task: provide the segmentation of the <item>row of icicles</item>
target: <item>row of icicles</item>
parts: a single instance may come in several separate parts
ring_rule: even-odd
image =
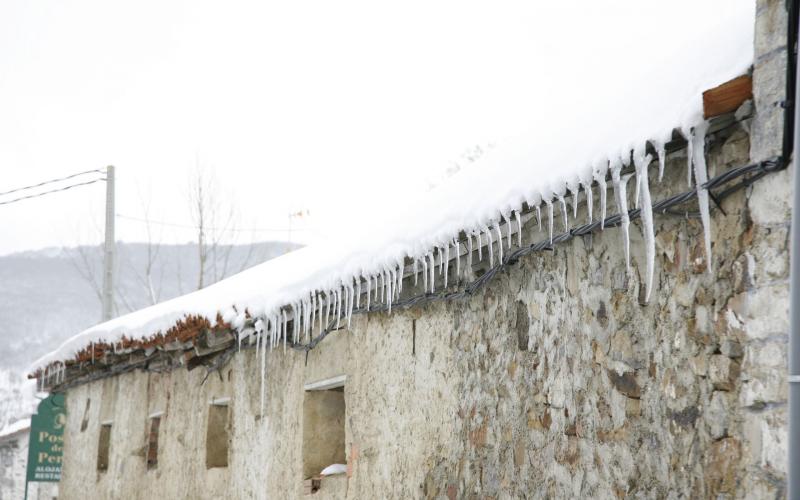
[[[232,319],[239,332],[237,336],[239,350],[242,342],[254,335],[257,355],[260,359],[262,390],[261,398],[263,407],[266,351],[282,345],[285,350],[288,343],[310,342],[315,328],[321,334],[329,328],[339,329],[343,322],[350,327],[353,310],[361,309],[362,301],[367,312],[373,303],[381,303],[391,312],[392,304],[399,299],[402,292],[405,265],[402,259],[378,272],[345,280],[335,289],[313,292],[303,299],[258,318],[251,326],[246,326],[243,313]],[[592,180],[598,183],[600,197],[601,229],[606,215],[607,177],[609,170],[622,231],[626,268],[630,269],[629,219],[627,201],[627,182],[635,174],[635,202],[641,213],[646,262],[645,301],[649,300],[654,275],[655,238],[648,172],[653,157],[645,152],[645,147],[639,147],[626,157],[613,159],[606,165],[595,168],[591,179],[568,181],[566,188],[572,195],[573,218],[577,217],[580,190],[585,192],[589,223],[593,220]],[[494,245],[496,241],[498,265],[503,259],[503,241],[511,249],[513,226],[516,226],[517,245],[522,247],[522,221],[519,209],[501,216],[506,223],[506,235],[502,234],[500,220],[466,232],[466,241],[460,241],[456,238],[412,259],[412,270],[416,287],[421,275],[424,291],[435,292],[437,271],[444,288],[448,286],[451,254],[455,263],[456,277],[461,275],[462,247],[467,269],[472,267],[473,250],[477,250],[477,259],[483,262],[485,245],[490,267],[495,265]],[[692,129],[682,129],[688,143],[687,177],[690,187],[693,171],[703,227],[707,265],[711,269],[709,195],[701,186],[707,181],[704,141],[708,123],[704,122]],[[559,203],[565,231],[570,231],[565,193],[556,193],[553,200],[538,195],[527,201],[528,206],[535,210],[538,226],[542,230],[541,204],[546,206],[549,239],[553,239],[554,203]],[[38,381],[43,387],[45,379],[56,384],[64,380],[65,365],[60,361],[47,366]],[[659,182],[663,177],[665,158],[664,143],[652,141],[659,163]],[[632,157],[635,169],[633,174],[621,175],[623,168],[629,166]]]
[[[321,334],[329,328],[338,329],[343,321],[350,328],[353,309],[360,310],[363,294],[365,310],[369,312],[371,303],[382,302],[391,313],[392,303],[400,298],[405,270],[404,261],[389,265],[379,272],[348,279],[332,290],[312,292],[307,297],[256,320],[252,327],[243,328],[238,338],[240,343],[252,335],[256,335],[256,353],[261,365],[261,405],[263,414],[266,350],[282,345],[285,351],[287,343],[310,342],[315,328]],[[646,261],[645,302],[649,301],[653,282],[655,255],[655,236],[652,205],[649,184],[648,167],[653,159],[644,145],[625,156],[610,160],[608,164],[594,169],[592,179],[569,181],[565,189],[571,193],[573,218],[577,218],[580,188],[585,192],[590,224],[593,216],[592,180],[598,183],[600,196],[601,230],[606,216],[607,175],[610,171],[616,206],[620,215],[626,270],[630,271],[630,248],[627,185],[630,178],[635,175],[635,207],[640,208]],[[474,248],[479,261],[483,260],[485,244],[490,267],[495,265],[494,245],[497,241],[497,264],[503,261],[503,241],[511,249],[513,225],[516,225],[517,245],[522,247],[522,222],[519,209],[500,217],[505,221],[506,233],[504,237],[499,220],[465,233],[467,238],[462,242],[456,237],[444,244],[436,246],[423,255],[411,258],[415,287],[421,274],[424,291],[435,292],[437,271],[445,289],[448,285],[448,272],[452,255],[457,277],[461,274],[462,245],[465,247],[466,269],[471,268]],[[706,258],[709,272],[711,268],[709,198],[707,190],[701,187],[708,180],[705,158],[705,134],[709,123],[705,122],[691,129],[681,129],[687,141],[687,179],[690,187],[694,176],[704,234]],[[537,196],[526,203],[535,210],[538,226],[542,230],[541,204],[547,208],[549,240],[553,239],[554,203],[559,203],[565,231],[570,231],[565,192],[548,199]],[[658,181],[662,181],[666,156],[664,142],[652,141],[659,164]],[[622,175],[622,170],[630,165],[632,157],[635,173]],[[242,316],[234,323],[245,324]]]

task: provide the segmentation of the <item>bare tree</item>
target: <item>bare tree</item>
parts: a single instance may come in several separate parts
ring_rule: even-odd
[[[161,239],[162,233],[161,229],[154,231],[151,215],[151,199],[149,195],[145,196],[139,189],[139,196],[143,213],[143,221],[145,226],[146,242],[146,251],[144,267],[141,271],[131,260],[127,261],[137,280],[146,292],[149,303],[153,305],[160,301],[163,279],[164,268],[162,266],[156,281],[154,274],[155,269],[161,247]],[[147,193],[151,192],[148,188]]]
[[[225,203],[215,176],[212,171],[198,166],[190,180],[189,200],[191,217],[197,232],[198,270],[197,289],[202,289],[206,285],[209,277],[211,282],[215,282],[227,276],[229,262],[236,230],[236,213],[233,203]]]

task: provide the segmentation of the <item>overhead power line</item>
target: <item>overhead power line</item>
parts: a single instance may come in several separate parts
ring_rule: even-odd
[[[64,177],[54,179],[38,183],[33,185],[17,188],[4,192],[0,192],[0,196],[2,196],[26,190],[37,188],[48,184],[65,181],[76,177],[92,173],[106,173],[102,170],[94,169],[86,171],[77,173]]]
[[[77,187],[84,186],[107,180],[104,178],[99,178],[90,181],[74,184],[59,188],[43,192],[25,196],[19,197],[11,200],[5,201],[0,202],[0,205],[5,205],[25,200],[47,195],[50,194],[68,190]],[[46,183],[42,183],[41,186],[50,182],[50,181]],[[24,189],[28,188],[20,188],[20,190]]]

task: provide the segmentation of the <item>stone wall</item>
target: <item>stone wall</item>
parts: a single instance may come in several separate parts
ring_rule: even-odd
[[[688,497],[775,498],[784,494],[786,465],[786,368],[791,170],[771,175],[724,200],[721,210],[714,210],[712,271],[707,273],[699,218],[656,215],[657,249],[655,288],[649,304],[641,304],[644,248],[638,221],[631,226],[632,268],[626,273],[620,230],[612,228],[521,260],[471,298],[382,314],[355,317],[351,328],[331,335],[308,355],[280,349],[267,355],[267,375],[262,409],[259,363],[251,349],[237,354],[223,371],[206,376],[205,369],[158,374],[135,372],[77,387],[67,392],[68,417],[62,486],[63,498],[295,498],[303,495],[303,385],[345,374],[347,476],[325,478],[315,498],[353,498]],[[774,155],[781,150],[781,113],[773,104],[782,98],[785,57],[783,1],[759,1],[758,12],[753,116],[717,134],[707,152],[710,175]],[[209,404],[217,398],[231,398],[229,467],[206,469],[205,439]],[[681,148],[669,155],[664,182],[651,184],[654,201],[686,189],[686,151]],[[162,411],[158,467],[148,471],[145,460],[149,415]],[[95,470],[100,423],[112,421],[109,470]],[[530,222],[523,229],[526,243],[546,237]]]

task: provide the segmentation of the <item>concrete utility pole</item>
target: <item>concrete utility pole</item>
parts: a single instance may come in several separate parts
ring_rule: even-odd
[[[106,174],[106,201],[105,224],[104,261],[103,287],[102,294],[102,321],[107,321],[112,319],[114,299],[113,294],[115,259],[115,171],[113,166],[108,166]]]

